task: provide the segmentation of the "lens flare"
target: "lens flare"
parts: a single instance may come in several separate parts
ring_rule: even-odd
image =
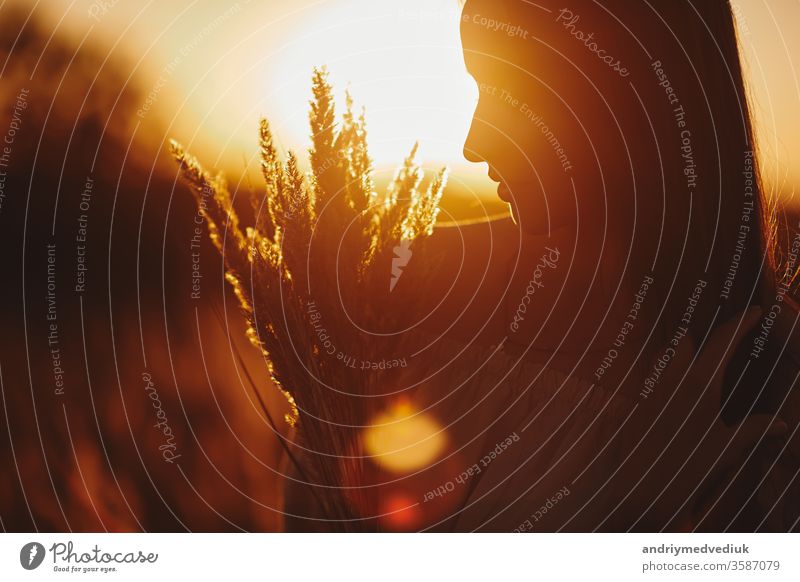
[[[409,495],[401,493],[391,495],[383,504],[382,510],[385,514],[382,519],[382,523],[384,527],[392,531],[411,531],[420,525],[422,518],[419,503],[414,501]]]
[[[426,467],[439,458],[445,448],[447,439],[439,423],[430,414],[418,412],[408,401],[399,401],[383,412],[376,416],[373,425],[364,431],[364,447],[372,461],[381,468],[391,472],[401,474],[411,472]]]

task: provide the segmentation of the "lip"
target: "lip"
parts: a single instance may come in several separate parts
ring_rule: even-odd
[[[493,181],[498,183],[498,187],[497,192],[499,198],[503,201],[507,203],[511,203],[511,194],[507,186],[497,174],[490,166],[488,172],[488,177]]]

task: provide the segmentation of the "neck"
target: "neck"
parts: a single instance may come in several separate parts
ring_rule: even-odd
[[[506,303],[506,313],[510,323],[507,341],[518,349],[529,349],[529,353],[549,357],[554,354],[562,368],[576,369],[581,376],[590,379],[606,354],[617,340],[622,328],[626,329],[625,342],[635,347],[637,338],[643,338],[651,327],[646,314],[650,311],[636,308],[642,303],[641,292],[644,284],[647,296],[649,275],[636,266],[638,262],[627,254],[631,246],[618,243],[621,237],[609,235],[613,228],[580,228],[570,226],[557,229],[549,236],[523,235],[518,258],[518,267],[512,270],[513,284]],[[625,362],[616,367],[627,370],[635,358],[637,350],[628,348]],[[633,309],[636,316],[635,321],[628,317]],[[624,325],[626,321],[634,321],[633,328]]]

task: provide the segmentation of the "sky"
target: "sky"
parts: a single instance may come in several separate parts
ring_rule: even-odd
[[[36,9],[55,29],[67,31],[78,41],[100,43],[108,54],[123,56],[135,65],[135,74],[145,89],[140,118],[142,125],[161,123],[191,149],[212,156],[208,164],[238,170],[255,167],[257,121],[268,116],[282,147],[302,150],[308,145],[307,110],[312,66],[326,64],[340,96],[347,87],[359,106],[366,105],[371,148],[378,169],[388,171],[399,163],[416,140],[421,141],[420,158],[428,167],[449,164],[455,177],[491,191],[484,167],[466,163],[461,154],[478,91],[466,73],[460,53],[457,21],[459,8],[457,0],[197,0],[179,3],[160,0],[37,0]],[[740,29],[766,181],[790,203],[800,183],[800,37],[794,29],[800,20],[800,0],[740,0],[734,5]]]

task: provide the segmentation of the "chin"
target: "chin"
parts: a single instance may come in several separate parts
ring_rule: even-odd
[[[522,213],[519,208],[514,202],[508,203],[512,221],[519,227],[522,232],[531,235],[545,235],[557,226],[552,220],[548,220],[548,214],[546,209],[522,209]]]
[[[500,200],[508,205],[512,221],[522,232],[532,235],[536,235],[547,234],[550,229],[552,220],[548,220],[548,209],[542,205],[532,204],[530,199],[519,200],[509,192],[522,192],[525,188],[517,187],[509,187],[501,185],[497,190],[497,195]],[[520,202],[525,202],[528,204],[520,204]]]
[[[565,227],[576,226],[576,217],[573,209],[557,203],[558,199],[553,198],[549,205],[530,198],[524,198],[520,200],[503,201],[508,204],[512,220],[526,235],[550,235],[555,230]]]

